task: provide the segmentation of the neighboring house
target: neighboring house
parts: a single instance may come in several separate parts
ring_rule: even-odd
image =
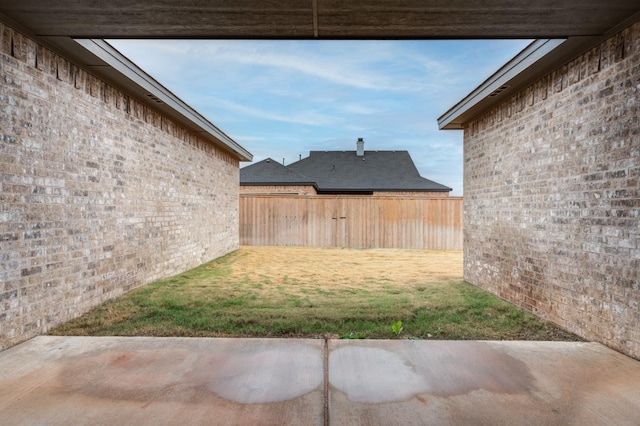
[[[356,151],[311,151],[309,156],[287,166],[281,164],[269,158],[241,169],[240,174],[241,192],[254,194],[283,193],[311,195],[315,194],[382,195],[390,195],[432,197],[447,197],[452,189],[421,176],[407,151],[364,151],[364,141],[359,138]]]
[[[358,139],[356,151],[311,151],[308,157],[286,166],[270,158],[240,169],[240,244],[366,248],[447,249],[462,250],[462,198],[448,196],[451,188],[421,177],[407,151],[364,151],[364,140]]]
[[[270,194],[272,193],[281,194],[295,194],[312,195],[317,194],[317,187],[315,181],[289,168],[270,158],[268,158],[259,162],[240,169],[240,193]]]

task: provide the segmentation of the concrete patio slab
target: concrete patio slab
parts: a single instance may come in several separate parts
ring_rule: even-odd
[[[338,425],[632,425],[640,425],[640,363],[597,343],[551,342],[412,341],[408,340],[373,341],[354,341],[334,340],[329,343],[329,377],[330,381],[329,402],[331,424]]]
[[[0,354],[0,424],[5,425],[254,425],[322,425],[324,415],[323,362],[324,340],[162,338],[134,337],[66,337],[40,336]]]
[[[0,353],[0,424],[5,425],[146,425],[451,425],[640,425],[640,363],[596,343],[375,340],[242,339],[118,337],[64,337],[42,336]]]

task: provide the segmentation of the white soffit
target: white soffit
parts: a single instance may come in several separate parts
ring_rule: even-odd
[[[83,64],[109,80],[115,81],[128,92],[141,100],[147,98],[151,101],[155,108],[160,110],[195,132],[200,136],[211,141],[236,154],[241,161],[251,161],[253,155],[200,114],[184,102],[105,41],[100,39],[73,39],[75,43],[81,46],[100,60]]]

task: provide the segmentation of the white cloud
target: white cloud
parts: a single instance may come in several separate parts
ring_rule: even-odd
[[[207,97],[210,101],[223,106],[228,109],[245,115],[263,119],[288,123],[301,124],[313,126],[327,126],[336,121],[336,117],[319,113],[314,111],[305,110],[290,114],[278,113],[268,110],[251,107],[227,100],[213,97]]]
[[[226,72],[220,70],[241,67],[266,67],[285,73],[302,74],[344,86],[380,91],[411,91],[422,90],[431,86],[420,79],[399,79],[388,72],[398,73],[399,69],[389,70],[389,65],[397,55],[398,45],[391,42],[313,41],[301,42],[287,41],[195,40],[173,40],[160,42],[149,40],[111,40],[113,44],[126,55],[135,52],[136,60],[154,68],[161,63],[164,69],[173,69],[183,74],[204,73],[208,70],[213,73]],[[449,69],[447,65],[431,59],[419,58],[418,62],[423,71],[444,70]],[[406,52],[405,57],[411,59],[413,52]]]

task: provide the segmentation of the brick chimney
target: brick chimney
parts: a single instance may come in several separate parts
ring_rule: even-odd
[[[363,138],[358,138],[357,143],[357,148],[356,155],[360,157],[364,156],[364,142]]]

